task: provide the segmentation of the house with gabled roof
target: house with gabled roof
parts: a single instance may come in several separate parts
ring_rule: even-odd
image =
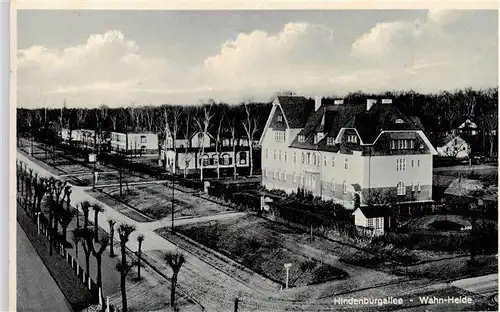
[[[224,173],[249,167],[250,158],[248,140],[239,136],[233,139],[231,135],[227,130],[220,133],[219,141],[217,146],[216,134],[208,132],[205,133],[195,128],[190,128],[180,127],[174,138],[173,134],[168,129],[166,132],[166,137],[161,147],[159,165],[174,173],[185,172],[190,174],[199,172],[201,168],[214,172],[218,168]]]
[[[426,202],[432,199],[432,167],[433,155],[438,154],[425,134],[420,120],[415,116],[407,116],[389,99],[378,100],[370,99],[365,103],[346,103],[342,100],[331,100],[319,98],[313,100],[295,96],[279,96],[274,99],[272,109],[261,138],[262,154],[262,185],[269,189],[280,189],[290,193],[300,188],[324,199],[331,199],[349,208],[366,205],[376,192],[379,199],[381,193],[397,193],[397,202]]]
[[[446,134],[448,135],[434,136],[431,141],[436,148],[439,156],[446,157],[459,158],[457,159],[469,158],[471,150],[470,144],[458,135],[450,134]]]

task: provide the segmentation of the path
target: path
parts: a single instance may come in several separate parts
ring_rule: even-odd
[[[328,311],[334,308],[332,304],[334,298],[327,298],[303,301],[292,292],[280,292],[275,289],[262,287],[257,291],[252,283],[252,275],[244,279],[249,283],[243,283],[239,280],[193,255],[186,253],[186,262],[181,271],[179,278],[180,288],[186,291],[204,304],[207,311],[227,311],[231,309],[234,297],[242,298],[241,305],[241,311],[293,311]],[[155,226],[136,222],[112,208],[98,201],[79,187],[73,187],[72,202],[75,205],[85,200],[91,203],[99,203],[105,208],[105,212],[100,216],[100,220],[114,219],[121,223],[126,223],[135,225],[137,229],[131,236],[127,246],[132,250],[136,250],[136,236],[142,233],[146,236],[143,247],[146,257],[164,274],[170,277],[171,273],[163,258],[165,252],[176,249],[175,245],[161,237],[153,231]],[[422,280],[408,282],[404,284],[395,283],[389,286],[379,287],[373,287],[368,290],[355,291],[359,295],[375,294],[381,296],[403,294],[427,284],[430,281]],[[46,170],[35,164],[28,158],[18,153],[18,158],[23,161],[31,168],[35,169],[43,176],[55,176]],[[193,218],[186,222],[197,222],[201,218]],[[163,220],[160,224],[169,223],[168,220]]]
[[[53,279],[23,230],[18,224],[17,226],[17,311],[21,312],[42,311],[73,312],[69,303]]]
[[[459,280],[453,281],[450,285],[461,288],[470,292],[489,297],[494,295],[498,293],[498,275],[496,274],[487,275]]]

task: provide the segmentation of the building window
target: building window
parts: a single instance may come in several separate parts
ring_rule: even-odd
[[[348,158],[345,158],[345,169],[347,170],[349,167],[348,162]]]
[[[268,177],[268,170],[266,169],[264,169],[264,177],[268,178],[266,177]]]
[[[311,159],[310,155],[311,157],[310,153],[307,153],[307,164],[311,165],[309,164],[311,164]]]
[[[246,156],[246,152],[243,152],[243,151],[239,153],[239,164],[242,165],[246,165],[247,161]]]
[[[412,192],[415,192],[415,184],[413,183],[412,182],[411,187]]]
[[[283,171],[283,181],[287,182],[287,176],[286,171]]]
[[[314,163],[312,163],[315,167],[316,163],[316,155],[313,154],[312,161]]]
[[[331,183],[331,188],[332,192],[335,192],[335,186],[336,188],[335,181],[336,180],[332,180]]]
[[[417,160],[417,167],[420,167],[420,160]]]
[[[320,155],[316,155],[316,159],[317,157],[316,161],[316,165],[319,167],[321,164],[321,156]]]
[[[209,157],[206,153],[203,157],[203,166],[208,166],[209,164]]]
[[[343,194],[347,194],[347,182],[345,181],[343,181]]]
[[[381,217],[377,218],[376,219],[376,229],[382,229],[383,227],[383,218],[379,218]]]
[[[406,195],[406,190],[405,186],[403,182],[399,182],[397,185],[397,195]]]
[[[278,155],[279,156],[278,159],[280,162],[282,159],[282,152],[283,151],[279,150]]]
[[[406,159],[397,159],[397,171],[405,171],[406,169]]]
[[[277,121],[280,122],[284,121],[283,120],[283,116],[282,115],[278,115],[277,117]]]
[[[285,132],[283,131],[275,131],[274,133],[275,141],[278,142],[284,142],[285,140]]]
[[[297,161],[296,157],[297,159],[296,154],[296,152],[293,152],[293,163],[296,164],[296,159]]]
[[[414,160],[412,158],[411,162],[411,166],[414,167]]]
[[[326,168],[327,164],[327,158],[325,155],[323,158],[324,165]]]
[[[316,187],[316,178],[313,174],[311,181],[312,185],[310,186],[315,187]]]
[[[328,188],[328,182],[326,181],[321,180],[323,181],[321,181],[322,185],[322,189],[325,190]]]
[[[401,124],[405,122],[401,119],[396,119],[395,123],[397,124]]]
[[[421,185],[419,181],[417,184],[417,192],[421,192]]]
[[[301,163],[304,164],[305,162],[305,154],[303,151],[301,154]]]
[[[274,150],[274,160],[276,160],[277,156],[277,152],[275,148]]]
[[[305,136],[303,135],[299,135],[298,137],[298,141],[302,143],[305,142]]]
[[[229,154],[226,153],[222,155],[222,164],[225,165],[231,165],[231,158]]]
[[[276,169],[273,169],[273,179],[274,179],[278,178],[276,176],[277,174]]]
[[[334,144],[335,138],[333,137],[327,137],[327,141],[326,145],[329,146],[335,145]]]
[[[296,177],[296,173],[294,172],[293,171],[292,176],[293,183],[296,183],[297,181]]]
[[[277,179],[280,180],[281,180],[281,170],[277,170]]]
[[[357,135],[347,135],[347,142],[350,143],[357,143]]]
[[[370,228],[374,228],[373,219],[374,218],[368,218],[367,221],[367,226]]]
[[[146,136],[141,136],[140,139],[141,144],[142,143],[146,143],[147,141]]]
[[[390,149],[393,150],[397,150],[414,149],[415,145],[415,140],[411,139],[398,139],[394,140],[391,140],[390,143]]]
[[[335,167],[335,156],[332,156],[332,160],[331,158],[332,162],[332,167]]]
[[[265,158],[267,159],[269,157],[268,153],[268,149],[266,149],[265,152]]]
[[[285,150],[284,155],[284,161],[286,164],[287,160],[287,153]]]

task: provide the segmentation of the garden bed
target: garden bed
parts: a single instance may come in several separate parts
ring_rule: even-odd
[[[107,196],[113,200],[122,204],[147,216],[153,220],[157,220],[171,216],[172,204],[172,193],[171,189],[162,184],[156,184],[151,184],[135,185],[129,186],[128,190],[124,185],[123,190],[123,195],[120,196],[119,187],[105,187],[100,189],[102,196]],[[194,196],[176,190],[174,196],[174,201],[175,217],[195,217],[212,215],[231,211],[228,207],[204,200]]]
[[[279,227],[264,220],[251,216],[215,222],[209,222],[183,226],[176,228],[179,232],[208,247],[215,250],[258,273],[278,283],[283,283],[285,270],[284,263],[292,263],[290,270],[290,286],[302,286],[320,283],[332,280],[345,278],[347,275],[344,271],[291,250],[280,243],[280,234],[297,234],[292,230]],[[278,228],[279,234],[274,231]]]

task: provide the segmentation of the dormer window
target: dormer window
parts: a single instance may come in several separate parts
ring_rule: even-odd
[[[298,137],[298,141],[302,143],[305,142],[305,136],[303,135],[299,135]]]
[[[398,124],[402,124],[405,122],[401,119],[396,119],[395,123]]]
[[[357,135],[347,135],[347,142],[350,143],[357,143]]]
[[[411,139],[399,139],[395,140],[391,140],[390,142],[390,146],[391,150],[397,150],[414,149],[415,147],[415,140]]]
[[[278,115],[277,117],[277,121],[280,122],[284,121],[283,120],[283,116],[282,115]]]
[[[335,141],[335,138],[333,137],[327,137],[327,142],[325,143],[329,146],[334,145]]]

